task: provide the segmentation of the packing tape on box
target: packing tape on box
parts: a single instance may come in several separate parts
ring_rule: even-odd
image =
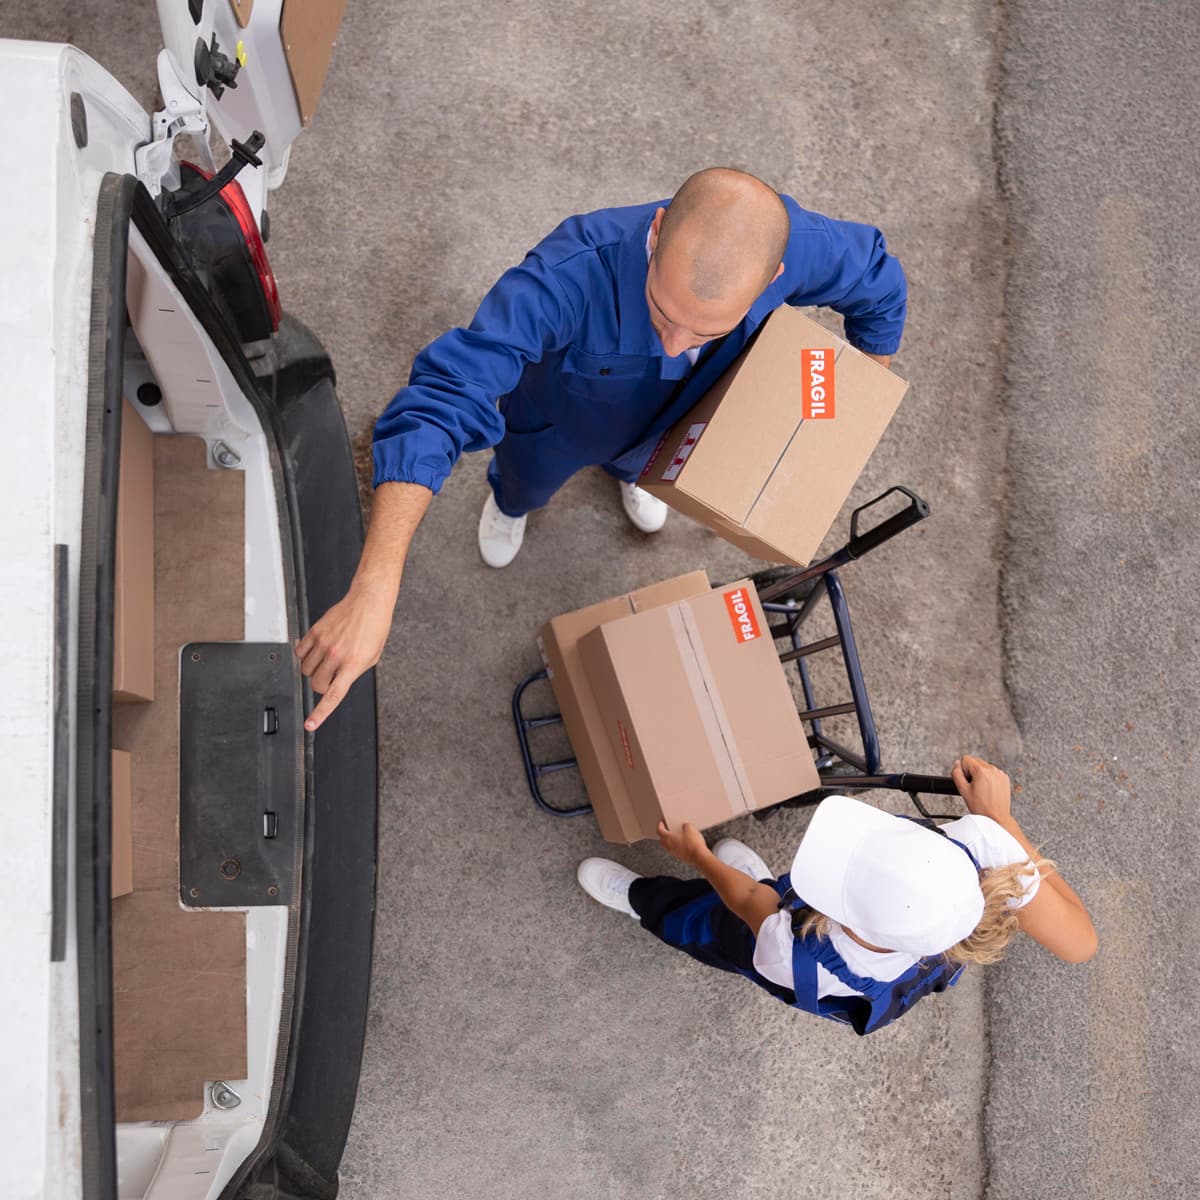
[[[693,695],[727,797],[733,809],[748,811],[753,807],[752,793],[743,763],[738,752],[726,711],[718,693],[712,684],[713,672],[700,635],[683,604],[669,608],[668,617],[688,683]]]

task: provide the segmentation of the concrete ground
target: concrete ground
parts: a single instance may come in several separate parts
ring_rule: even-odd
[[[1010,427],[1008,522],[1003,590],[1007,679],[1025,745],[1020,772],[1031,828],[1089,900],[1102,942],[1098,958],[1084,971],[1069,972],[1023,944],[988,979],[992,1066],[986,1117],[990,1200],[1056,1195],[1128,1200],[1191,1195],[1200,1172],[1200,1091],[1196,1069],[1199,925],[1196,914],[1200,723],[1200,640],[1196,625],[1200,548],[1196,530],[1200,441],[1196,416],[1200,260],[1196,76],[1200,21],[1191,5],[1019,1],[1008,5],[998,132],[1012,258],[1007,293],[1006,405]]]
[[[810,1197],[1174,1197],[1197,1172],[1193,1033],[1197,923],[1183,902],[1194,879],[1195,708],[1193,604],[1196,434],[1185,407],[1195,354],[1195,180],[1194,21],[1183,5],[1062,7],[927,0],[868,11],[830,3],[698,3],[411,5],[351,0],[321,107],[273,204],[271,255],[285,303],[331,348],[350,429],[364,435],[425,341],[468,318],[491,281],[568,212],[665,196],[697,167],[723,162],[755,171],[811,208],[880,225],[908,271],[913,302],[898,370],[913,386],[853,498],[904,481],[929,500],[934,517],[845,573],[888,767],[940,771],[964,748],[997,757],[1015,772],[1020,815],[1095,909],[1104,947],[1094,965],[1067,969],[1029,945],[888,1029],[861,1041],[671,952],[576,889],[575,862],[605,849],[589,819],[559,821],[537,814],[525,791],[507,711],[512,683],[539,663],[531,636],[544,617],[698,565],[731,579],[755,564],[679,516],[652,539],[627,527],[608,478],[585,473],[530,522],[526,549],[504,573],[484,568],[473,544],[486,461],[464,460],[433,506],[415,542],[380,681],[382,825],[375,983],[360,1100],[342,1174],[345,1197]],[[0,34],[74,40],[151,103],[157,35],[152,7],[0,3]],[[730,826],[782,870],[807,818],[790,813]],[[616,852],[638,870],[666,868],[656,846]]]
[[[856,494],[862,500],[898,481],[922,490],[936,516],[846,575],[889,762],[941,770],[961,748],[1009,751],[1016,745],[1003,689],[996,582],[1001,544],[1005,424],[999,398],[1004,246],[990,140],[996,39],[989,11],[955,3],[918,3],[884,22],[824,3],[801,24],[791,4],[678,6],[633,3],[545,5],[524,0],[487,13],[457,5],[421,6],[389,20],[384,4],[351,4],[323,106],[274,208],[272,252],[286,302],[328,341],[339,369],[339,392],[353,428],[366,429],[427,339],[468,317],[493,279],[569,212],[666,196],[697,166],[727,162],[754,170],[816,209],[881,225],[911,276],[914,309],[898,369],[914,386]],[[831,1170],[859,1197],[980,1196],[986,1041],[980,978],[863,1042],[673,953],[578,891],[574,864],[606,849],[589,820],[563,822],[538,814],[524,789],[507,707],[513,683],[539,663],[531,635],[546,616],[705,564],[715,579],[736,577],[753,565],[715,537],[677,517],[652,540],[626,526],[612,482],[596,471],[575,479],[529,526],[525,550],[504,573],[480,565],[474,539],[486,459],[461,463],[418,532],[380,681],[383,822],[376,980],[360,1103],[343,1170],[346,1197],[761,1197],[826,1195]],[[782,870],[807,820],[792,813],[733,826]],[[641,871],[669,869],[656,845],[616,853]]]

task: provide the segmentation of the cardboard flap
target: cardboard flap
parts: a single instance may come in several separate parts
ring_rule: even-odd
[[[680,603],[694,645],[702,648],[702,667],[717,703],[718,719],[731,764],[738,777],[746,810],[753,810],[818,786],[819,779],[800,717],[755,588],[747,579]]]
[[[698,570],[550,619],[538,633],[538,644],[562,718],[602,835],[610,842],[625,844],[654,835],[656,819],[634,805],[625,785],[584,668],[578,646],[580,639],[601,624],[695,594],[706,593],[710,586],[706,571]]]
[[[766,487],[762,490],[744,524],[746,531],[772,545],[804,546],[807,550],[805,560],[811,557],[836,518],[906,392],[908,383],[849,346],[837,359],[837,404],[835,418],[803,422],[803,436],[795,437],[785,449]]]
[[[706,593],[711,587],[706,569],[700,569],[671,579],[648,585],[629,593],[628,599],[632,612],[639,612],[670,603],[693,595]]]
[[[731,772],[721,773],[721,741],[709,704],[696,705],[694,688],[704,686],[686,678],[680,646],[672,631],[668,608],[661,607],[604,624],[579,641],[581,656],[602,720],[603,734],[608,740],[633,803],[652,830],[660,815],[673,825],[687,819],[703,829],[744,811],[740,802],[731,803],[727,788],[740,795]]]
[[[750,806],[746,776],[702,640],[689,618],[687,607],[676,605],[666,611],[685,677],[691,689],[693,699],[724,793],[733,811],[747,810]]]

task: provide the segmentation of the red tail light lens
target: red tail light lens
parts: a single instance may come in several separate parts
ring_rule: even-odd
[[[222,189],[221,194],[234,214],[241,229],[261,284],[270,315],[272,331],[278,330],[281,317],[281,305],[276,281],[272,271],[258,225],[251,211],[243,190],[237,180],[233,180]]]
[[[260,231],[240,183],[235,178],[221,189],[220,195],[237,221],[261,285],[270,318],[272,331],[278,331],[282,311],[277,284],[270,265]],[[190,162],[184,164],[208,180],[212,178],[212,174]]]

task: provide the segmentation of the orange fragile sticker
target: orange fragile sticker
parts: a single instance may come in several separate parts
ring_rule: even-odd
[[[737,640],[742,643],[757,639],[761,634],[755,610],[745,588],[735,588],[723,593],[725,603]]]
[[[802,415],[804,420],[835,418],[835,403],[834,368],[836,352],[833,348],[801,348],[802,395]]]

